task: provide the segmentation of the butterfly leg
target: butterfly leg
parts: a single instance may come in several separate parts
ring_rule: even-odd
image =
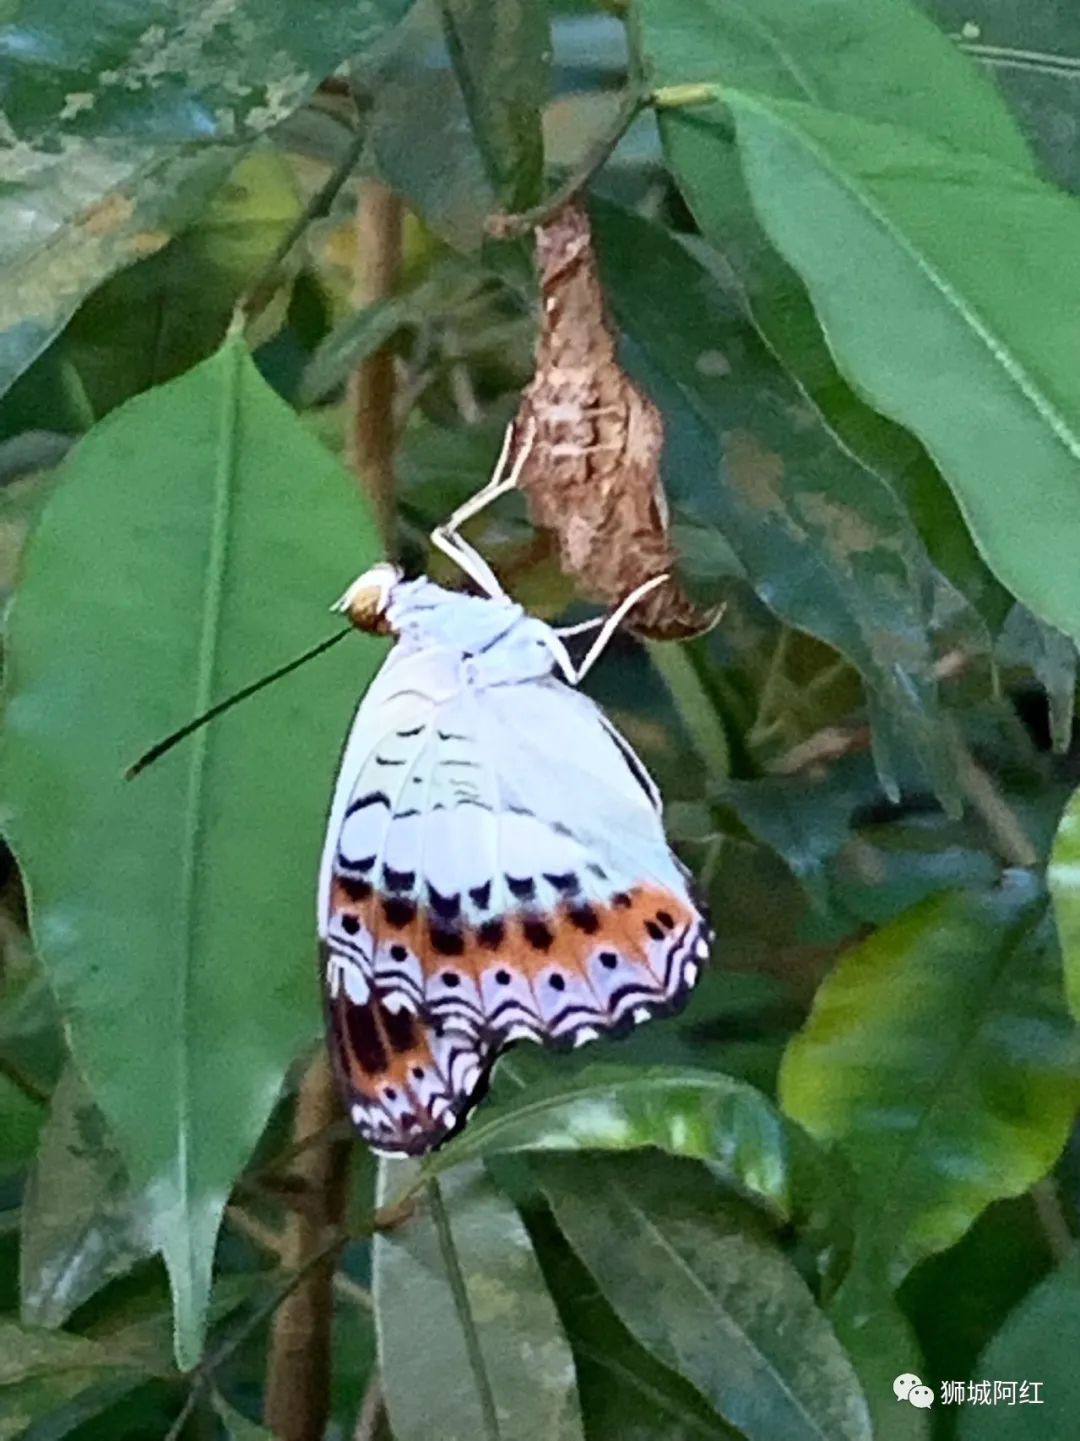
[[[606,648],[615,632],[626,616],[640,600],[669,578],[666,572],[644,582],[631,591],[607,617],[555,630],[554,636],[558,649],[553,648],[553,654],[566,679],[575,686],[581,683]],[[598,626],[600,630],[581,663],[576,666],[570,658],[562,637],[579,633]]]
[[[449,518],[433,530],[430,537],[432,544],[451,559],[491,598],[503,598],[505,593],[487,562],[460,534],[460,528],[502,495],[515,488],[531,450],[535,434],[535,424],[531,423],[508,471],[507,464],[513,439],[513,424],[507,427],[501,451],[493,475],[483,487],[453,512]]]

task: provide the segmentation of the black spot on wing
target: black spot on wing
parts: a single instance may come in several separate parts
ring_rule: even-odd
[[[461,908],[459,893],[444,897],[429,881],[427,887],[429,902],[434,912],[442,919],[450,921],[458,919]]]
[[[573,894],[579,890],[579,880],[574,872],[555,874],[544,872],[544,879],[554,888],[562,894],[567,895]]]
[[[367,794],[351,803],[346,812],[347,818],[372,805],[381,805],[390,810],[390,801],[387,795],[379,790]]]
[[[599,927],[599,919],[593,907],[587,904],[572,907],[567,910],[567,917],[573,926],[587,934],[595,934]]]
[[[366,899],[371,894],[372,888],[371,884],[365,880],[348,876],[338,876],[338,883],[350,901],[360,902]]]
[[[416,908],[414,901],[399,897],[392,897],[384,900],[383,905],[383,911],[384,917],[388,924],[397,928],[404,928],[415,918]]]
[[[477,932],[479,943],[484,949],[497,950],[502,946],[505,938],[505,926],[501,920],[495,919],[484,922],[479,928]]]
[[[389,891],[397,893],[410,892],[415,884],[416,876],[414,871],[399,871],[389,866],[384,864],[382,873],[384,886]]]
[[[532,877],[517,878],[506,874],[505,881],[512,895],[516,898],[522,900],[532,900],[535,895],[535,885]]]
[[[491,881],[486,881],[480,886],[474,888],[470,888],[469,893],[470,898],[477,908],[483,910],[487,909],[490,903],[491,887]]]
[[[374,1076],[386,1071],[389,1061],[375,1018],[375,1009],[371,1004],[360,1005],[338,1001],[338,1007],[344,1005],[344,1020],[350,1048],[364,1071]]]
[[[463,935],[459,931],[446,927],[433,925],[429,926],[429,936],[432,947],[435,952],[442,955],[460,955],[464,953],[465,946]]]
[[[522,927],[523,935],[530,946],[537,950],[546,951],[550,948],[554,940],[553,933],[543,921],[534,917],[528,917],[523,920]]]

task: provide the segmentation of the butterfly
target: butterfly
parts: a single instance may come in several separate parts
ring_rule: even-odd
[[[576,677],[561,634],[504,596],[475,597],[380,564],[355,581],[340,604],[356,626],[393,635],[397,642],[357,710],[340,763],[320,869],[318,913],[324,999],[331,1053],[355,1128],[379,1153],[420,1155],[453,1135],[482,1094],[500,1049],[520,1039],[573,1047],[681,1008],[710,949],[708,927],[692,898],[687,874],[666,844],[656,787],[632,749],[594,703],[558,676],[560,669]]]

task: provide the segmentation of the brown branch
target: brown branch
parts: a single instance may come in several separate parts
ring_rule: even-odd
[[[612,121],[597,139],[583,160],[541,204],[526,212],[493,214],[487,220],[486,229],[494,238],[509,239],[523,235],[548,221],[579,195],[610,157],[627,131],[648,103],[648,98],[636,84],[631,83],[624,93]]]
[[[311,1267],[275,1312],[268,1353],[265,1394],[265,1422],[280,1441],[319,1441],[325,1430],[329,1409],[333,1283],[337,1254],[332,1250]],[[289,1213],[281,1238],[280,1255],[284,1268],[300,1272],[326,1247],[328,1237],[340,1232],[344,1212],[350,1142],[309,1148],[298,1154],[294,1167],[302,1180],[311,1206]],[[324,1130],[341,1111],[327,1055],[321,1051],[305,1073],[297,1100],[294,1134],[298,1140]]]
[[[334,1254],[329,1255],[291,1292],[275,1314],[268,1359],[265,1410],[266,1425],[283,1441],[319,1441],[324,1432],[329,1411]],[[385,346],[358,366],[350,378],[347,395],[347,454],[371,505],[388,554],[394,550],[394,356]],[[286,1268],[297,1269],[324,1244],[326,1236],[340,1229],[343,1217],[350,1141],[298,1150],[292,1167],[302,1180],[310,1206],[289,1215],[282,1239],[281,1259]],[[360,186],[357,202],[354,299],[359,309],[393,294],[401,268],[402,203],[379,182],[369,179]],[[325,1053],[319,1054],[302,1081],[294,1127],[296,1144],[324,1132],[340,1113],[333,1076]]]
[[[347,456],[373,509],[388,555],[395,552],[394,417],[395,372],[393,351],[388,343],[362,362],[351,375],[347,391]],[[358,197],[353,298],[358,310],[391,296],[397,285],[401,268],[402,234],[402,202],[378,180],[368,179],[361,184]]]

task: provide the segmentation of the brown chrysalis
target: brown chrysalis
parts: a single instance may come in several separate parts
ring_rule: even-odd
[[[613,606],[641,583],[674,569],[676,559],[668,528],[668,510],[659,475],[664,429],[659,411],[620,366],[600,284],[587,214],[581,205],[572,201],[535,230],[542,312],[534,377],[524,392],[515,421],[515,442],[532,433],[532,444],[518,481],[534,524],[556,535],[561,566],[587,596]],[[712,625],[716,614],[701,609],[686,595],[673,575],[642,600],[633,613],[632,630],[649,638],[672,639],[698,634]]]

